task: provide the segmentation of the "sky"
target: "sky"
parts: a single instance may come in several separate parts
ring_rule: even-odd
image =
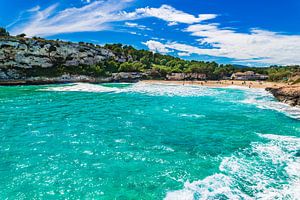
[[[0,0],[0,26],[5,28],[13,35],[24,33],[29,37],[36,36],[51,39],[58,39],[76,42],[83,41],[102,45],[108,43],[120,43],[134,46],[139,49],[145,49],[190,60],[215,61],[219,63],[253,66],[286,65],[300,64],[300,0],[245,0],[241,1],[233,0],[97,0]]]

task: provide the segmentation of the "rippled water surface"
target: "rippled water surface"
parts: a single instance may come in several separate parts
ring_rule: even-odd
[[[102,85],[82,84],[43,86],[0,87],[0,199],[95,199],[277,199],[300,199],[300,109],[290,107],[277,101],[265,91],[258,89],[226,88],[210,88],[193,86],[148,84],[139,83],[135,84],[106,84]]]

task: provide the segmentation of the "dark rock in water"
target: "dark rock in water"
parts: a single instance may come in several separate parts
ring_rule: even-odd
[[[272,94],[280,101],[284,103],[286,103],[292,106],[300,106],[300,86],[285,86],[287,87],[273,88],[266,88],[266,91],[268,91]]]

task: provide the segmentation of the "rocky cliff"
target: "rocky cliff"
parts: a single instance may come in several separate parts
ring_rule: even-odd
[[[0,37],[0,80],[25,80],[33,75],[29,72],[43,71],[43,70],[51,73],[55,69],[60,66],[66,67],[89,66],[94,65],[111,58],[116,59],[121,59],[123,58],[118,58],[109,50],[102,47],[89,44],[80,44],[60,41],[46,40],[39,38],[31,39],[33,38],[9,37]]]
[[[292,106],[300,106],[300,86],[285,86],[287,87],[275,88],[266,88],[266,90],[273,94],[278,100],[284,103],[286,103]]]

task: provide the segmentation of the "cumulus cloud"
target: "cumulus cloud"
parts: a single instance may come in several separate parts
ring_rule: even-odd
[[[255,29],[252,30],[248,33],[240,33],[230,30],[219,29],[216,25],[196,25],[194,26],[190,26],[186,31],[192,32],[192,35],[200,37],[198,40],[200,44],[199,47],[176,42],[170,42],[162,43],[154,40],[150,40],[144,43],[152,51],[163,53],[167,53],[171,51],[179,51],[178,56],[185,56],[191,54],[206,55],[220,57],[225,57],[233,59],[238,62],[249,63],[274,64],[292,65],[300,63],[300,40],[300,36],[296,35],[285,35],[273,32]],[[209,48],[202,46],[204,44],[208,44],[212,46]]]
[[[298,56],[300,53],[300,35],[288,35],[280,33],[257,29],[252,29],[247,33],[238,32],[233,30],[220,28],[218,24],[194,24],[196,25],[191,25],[184,31],[189,32],[194,36],[199,37],[198,41],[200,44],[210,44],[213,49],[204,49],[207,55],[227,57],[235,59],[244,62],[257,62],[271,64],[300,64],[300,57]]]
[[[176,42],[168,42],[164,43],[157,41],[153,40],[149,40],[149,41],[142,43],[147,46],[151,51],[165,54],[173,51],[178,51],[178,55],[198,54],[201,55],[206,54],[208,53],[207,49],[201,49],[201,48],[189,45]],[[211,50],[214,51],[216,50]]]
[[[170,26],[179,23],[189,24],[198,23],[202,21],[212,19],[216,17],[218,15],[212,14],[204,14],[196,16],[192,15],[176,9],[168,5],[162,5],[161,7],[157,8],[148,8],[150,7],[136,9],[137,14],[145,16],[158,18],[168,22]]]
[[[163,44],[160,42],[152,40],[150,40],[142,44],[145,44],[151,51],[160,53],[165,54],[170,52],[168,45]]]

